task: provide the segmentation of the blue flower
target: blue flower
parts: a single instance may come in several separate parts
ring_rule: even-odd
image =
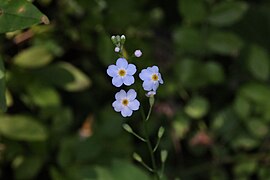
[[[138,110],[140,105],[140,103],[136,98],[137,94],[135,90],[134,89],[130,89],[127,93],[123,90],[121,90],[115,94],[115,100],[112,105],[113,106],[115,111],[117,112],[121,112],[121,115],[124,117],[128,117],[132,115],[133,111]]]
[[[163,84],[163,81],[160,73],[159,72],[159,68],[157,66],[154,66],[150,67],[146,68],[148,69],[143,69],[139,75],[140,79],[144,81],[143,84],[143,86],[144,90],[149,91],[156,91],[159,86],[159,84]]]
[[[107,74],[111,77],[112,77],[112,84],[117,87],[119,87],[123,84],[127,85],[128,86],[134,83],[135,80],[134,79],[133,75],[135,74],[136,70],[136,66],[133,64],[128,64],[127,60],[123,58],[119,58],[116,63],[116,65],[110,65],[107,70]]]

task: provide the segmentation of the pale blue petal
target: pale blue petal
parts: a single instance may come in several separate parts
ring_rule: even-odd
[[[152,66],[151,71],[155,73],[158,73],[159,72],[159,68],[156,66]]]
[[[117,73],[118,69],[116,65],[110,65],[107,70],[107,74],[111,77],[117,76]]]
[[[137,94],[135,90],[134,89],[130,89],[127,93],[127,97],[129,100],[130,101],[134,100],[136,98]]]
[[[120,87],[123,83],[123,81],[121,77],[117,76],[115,76],[114,78],[113,76],[112,83],[113,85],[117,87]]]
[[[134,100],[129,102],[128,107],[132,110],[138,110],[140,105],[140,102],[136,99]]]
[[[121,115],[124,117],[128,117],[132,115],[132,110],[130,108],[126,107],[124,107],[121,111]]]
[[[115,94],[115,99],[121,101],[122,99],[126,98],[127,95],[125,91],[123,90],[121,90]]]
[[[123,83],[128,86],[134,83],[135,81],[134,77],[129,75],[126,75],[123,79]]]
[[[143,69],[139,75],[140,79],[144,81],[147,80],[151,80],[151,72],[149,70],[145,69]]]
[[[144,90],[148,91],[152,90],[153,84],[153,82],[151,81],[145,81],[144,80],[143,85]]]
[[[126,71],[127,69],[127,74],[130,75],[134,75],[136,72],[136,66],[133,64],[128,64],[127,68]]]
[[[116,100],[116,101],[113,102],[112,106],[113,106],[115,111],[118,112],[119,112],[123,109],[123,105],[122,105],[121,101]]]
[[[159,83],[157,82],[155,84],[154,82],[152,88],[155,92],[159,86]]]
[[[118,58],[117,62],[116,63],[117,67],[121,68],[125,68],[126,69],[128,65],[128,63],[126,59],[122,58]]]
[[[163,84],[164,83],[160,73],[158,73],[159,80],[160,84]]]

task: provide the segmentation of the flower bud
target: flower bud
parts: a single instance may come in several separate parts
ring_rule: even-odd
[[[121,40],[120,41],[122,45],[124,44],[126,39],[125,36],[126,35],[121,35],[120,39],[121,37]]]
[[[114,51],[117,53],[120,52],[120,48],[119,47],[115,47]]]
[[[115,44],[116,46],[117,42],[116,36],[111,36],[111,39],[114,45]]]
[[[133,157],[136,161],[141,162],[142,162],[142,160],[141,156],[136,153],[133,153]]]
[[[166,161],[168,154],[167,150],[162,150],[161,153],[161,162],[164,163]]]
[[[123,124],[122,126],[127,132],[132,133],[133,131],[131,127],[127,124]]]
[[[142,56],[142,51],[140,50],[135,50],[134,54],[136,58],[137,56],[138,58]]]
[[[161,126],[159,129],[158,134],[158,138],[160,139],[163,135],[165,130],[164,127]]]

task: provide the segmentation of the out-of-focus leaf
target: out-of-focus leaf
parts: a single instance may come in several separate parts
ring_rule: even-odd
[[[43,14],[31,3],[25,0],[11,0],[9,1],[1,1],[0,4],[0,33],[2,33],[12,31],[25,28],[35,24],[42,23],[47,24],[49,23],[49,19]]]
[[[39,123],[37,119],[35,119],[32,117],[24,115],[18,115],[10,116],[6,115],[0,117],[0,133],[5,136],[11,139],[19,140],[32,141],[42,141],[46,139],[47,138],[47,134],[45,129],[43,125]]]
[[[195,23],[200,22],[202,22],[205,18],[207,14],[207,11],[205,2],[201,0],[179,0],[179,10],[180,12],[184,17],[187,22]]]
[[[220,83],[224,81],[225,77],[222,67],[218,63],[214,62],[210,62],[206,63],[203,69],[204,73],[206,77],[210,83],[214,83],[215,84]]]
[[[254,102],[262,104],[266,104],[270,102],[270,90],[269,92],[270,87],[266,85],[257,83],[251,83],[243,85],[241,89],[240,90],[240,96],[241,94],[244,98],[245,97]]]
[[[74,78],[74,80],[73,81],[68,83],[65,85],[65,89],[69,91],[79,91],[87,89],[90,86],[91,82],[87,75],[85,74],[80,70],[74,66],[68,63],[61,63],[61,66],[69,72],[71,73]]]
[[[177,50],[177,51],[184,52],[196,53],[200,54],[204,53],[205,49],[205,38],[202,32],[197,29],[188,27],[178,27],[174,32],[173,37],[176,44]]]
[[[233,141],[231,141],[232,147],[234,147],[236,149],[241,149],[250,150],[257,147],[259,145],[259,141],[256,139],[247,135],[243,134],[241,135],[237,135],[239,136],[234,137]]]
[[[251,106],[248,100],[245,98],[241,96],[237,96],[237,97],[234,102],[234,106],[233,104],[234,109],[238,116],[242,118],[246,118],[249,117],[249,116],[251,112]]]
[[[0,110],[5,111],[6,111],[7,107],[6,100],[6,89],[5,84],[6,84],[5,80],[6,82],[5,77],[5,70],[3,60],[0,55]]]
[[[258,164],[256,161],[257,160],[251,159],[245,159],[247,158],[244,159],[237,163],[233,170],[234,170],[234,172],[236,176],[236,177],[243,178],[248,178],[250,174],[251,175],[254,172]]]
[[[185,112],[191,117],[195,119],[199,119],[206,115],[208,112],[209,108],[209,104],[208,102],[205,98],[201,97],[193,97],[188,103],[185,107]]]
[[[111,173],[110,173],[109,169],[106,169],[102,167],[95,167],[95,169],[97,176],[97,180],[115,180],[115,178],[113,178]]]
[[[221,2],[215,6],[214,6],[210,15],[208,18],[209,22],[214,25],[219,26],[226,26],[231,25],[241,19],[245,12],[247,11],[248,7],[247,3],[242,1],[235,2],[233,1],[223,1],[225,2]]]
[[[40,107],[55,107],[60,105],[61,103],[60,97],[57,91],[51,87],[39,85],[32,85],[27,87],[27,97],[31,99],[29,100],[34,104]]]
[[[49,50],[44,46],[34,46],[22,51],[14,57],[14,64],[15,64],[21,67],[28,68],[38,68],[44,66],[48,64],[53,60],[53,56]]]
[[[268,132],[268,126],[263,120],[263,119],[256,118],[252,118],[247,121],[247,127],[250,132],[256,137],[259,138],[261,138],[265,137],[265,136]]]
[[[260,80],[264,80],[265,81],[267,80],[269,76],[270,60],[268,55],[266,51],[262,48],[254,45],[255,46],[252,46],[249,52],[248,61],[248,66],[249,70],[253,75],[255,77]]]
[[[242,48],[243,44],[242,40],[235,34],[228,32],[215,32],[211,34],[210,34],[209,38],[207,42],[208,48],[213,52],[225,55],[237,55],[240,49]]]
[[[19,164],[19,166],[14,168],[15,172],[15,175],[16,179],[35,179],[36,174],[37,175],[41,168],[43,164],[43,160],[41,158],[43,157],[37,157],[31,156],[33,157],[24,157],[22,163]]]
[[[149,176],[143,171],[137,167],[133,165],[130,163],[124,161],[116,160],[114,160],[112,165],[111,170],[110,168],[113,177],[115,178],[113,179],[121,179],[136,180],[140,179],[141,180],[150,180]]]
[[[110,36],[102,32],[98,38],[98,46],[97,44],[98,50],[98,54],[101,60],[105,65],[112,64],[114,61],[115,63],[114,54],[114,47],[112,42]]]
[[[173,122],[173,129],[176,137],[179,138],[183,138],[185,136],[189,129],[190,124],[189,122],[190,120],[186,117],[183,115],[179,115]]]

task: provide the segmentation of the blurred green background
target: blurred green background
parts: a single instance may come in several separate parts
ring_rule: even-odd
[[[107,66],[114,63],[117,57],[110,39],[111,35],[123,34],[127,37],[126,48],[130,54],[136,49],[140,49],[144,52],[142,58],[131,61],[140,69],[154,65],[159,66],[165,83],[158,90],[154,111],[149,124],[152,140],[156,141],[156,133],[160,125],[166,128],[165,136],[161,142],[161,148],[170,151],[165,170],[167,180],[228,180],[233,179],[242,180],[255,179],[266,180],[270,179],[270,89],[269,81],[270,69],[270,2],[266,0],[250,0],[244,1],[228,0],[91,0],[36,0],[32,3],[51,20],[49,25],[36,25],[26,29],[0,35],[0,51],[6,70],[7,103],[8,107],[7,112],[0,112],[0,179],[7,180],[120,180],[150,180],[150,174],[132,159],[132,152],[139,152],[149,165],[149,156],[145,145],[140,142],[122,129],[122,123],[127,122],[138,132],[142,131],[140,112],[135,112],[131,118],[123,118],[110,107],[117,89],[111,85],[111,80],[106,73]],[[140,101],[147,106],[147,99]],[[3,83],[0,90],[3,94]]]

